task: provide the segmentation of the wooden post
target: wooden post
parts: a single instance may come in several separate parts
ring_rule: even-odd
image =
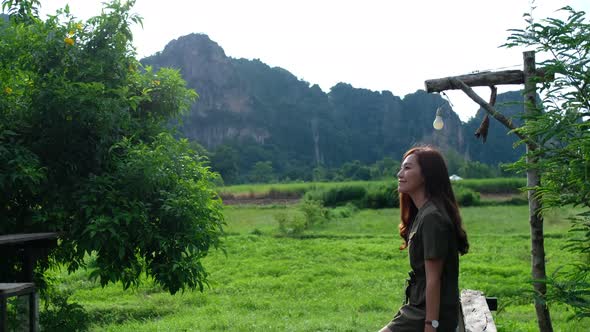
[[[3,332],[8,331],[7,318],[7,298],[2,296],[0,296],[0,331]]]
[[[543,282],[546,278],[543,224],[543,219],[540,213],[542,205],[539,199],[537,198],[535,189],[528,190],[529,212],[529,217],[531,237],[531,263],[532,277],[534,281],[533,286],[536,293],[535,300],[535,307],[537,315],[538,324],[540,332],[546,332],[553,331],[549,311],[547,306],[544,301],[546,293],[546,284]],[[525,114],[530,115],[537,113],[536,100],[535,65],[535,52],[523,52],[524,64],[525,90],[524,100],[525,106]],[[540,185],[540,178],[538,169],[535,167],[530,167],[527,171],[527,187],[534,188]],[[526,146],[527,156],[526,161],[529,166],[537,163],[537,158],[529,155],[529,152],[534,152],[537,147],[527,142]],[[535,137],[530,137],[531,140],[535,141]]]
[[[37,332],[39,329],[39,293],[35,291],[31,291],[28,295],[22,295],[16,298],[18,332],[19,331],[24,331]]]

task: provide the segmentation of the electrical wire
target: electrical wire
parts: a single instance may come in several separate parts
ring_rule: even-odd
[[[447,94],[443,91],[441,91],[441,93],[447,101],[451,107],[452,108],[454,108],[454,106]]]
[[[471,72],[473,73],[482,72],[495,71],[509,69],[515,68],[519,68],[523,65],[521,64],[516,64],[518,65],[514,65],[502,67],[488,69],[482,70],[477,70]]]

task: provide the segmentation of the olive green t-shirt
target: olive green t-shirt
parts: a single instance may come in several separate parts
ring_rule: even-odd
[[[426,288],[425,265],[425,260],[432,259],[444,259],[441,283],[440,310],[440,321],[449,315],[455,319],[459,308],[459,297],[458,284],[459,262],[456,232],[455,226],[443,208],[439,208],[434,202],[428,200],[419,210],[410,229],[408,246],[410,263],[412,270],[415,275],[415,282],[410,287],[409,304],[421,308],[425,308],[425,292]]]

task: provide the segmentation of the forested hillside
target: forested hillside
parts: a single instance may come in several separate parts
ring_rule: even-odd
[[[191,34],[170,42],[163,51],[141,60],[146,66],[178,68],[190,87],[198,91],[199,99],[192,105],[192,112],[186,116],[180,127],[181,134],[197,142],[207,150],[214,169],[220,172],[227,184],[252,181],[308,180],[331,169],[341,168],[345,165],[371,165],[384,160],[398,160],[403,152],[413,145],[423,143],[436,145],[453,156],[494,165],[515,160],[523,152],[512,149],[514,140],[499,123],[492,122],[487,145],[475,140],[473,134],[483,115],[481,110],[468,123],[462,123],[454,111],[445,112],[445,127],[440,131],[433,130],[432,123],[437,107],[443,106],[450,110],[448,103],[437,94],[428,94],[421,90],[400,98],[389,91],[373,91],[357,88],[345,83],[339,83],[325,93],[318,86],[299,79],[283,68],[270,67],[259,60],[236,59],[228,57],[219,45],[203,34]],[[498,104],[509,115],[522,112],[520,91],[498,95]]]

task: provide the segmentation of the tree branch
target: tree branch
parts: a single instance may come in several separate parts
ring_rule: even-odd
[[[448,79],[450,84],[455,88],[461,89],[474,101],[482,107],[483,109],[506,127],[512,131],[521,139],[525,141],[529,144],[535,149],[539,146],[529,138],[514,130],[518,128],[513,124],[511,120],[507,118],[484,100],[478,95],[467,85],[462,81],[456,78],[450,77]]]

